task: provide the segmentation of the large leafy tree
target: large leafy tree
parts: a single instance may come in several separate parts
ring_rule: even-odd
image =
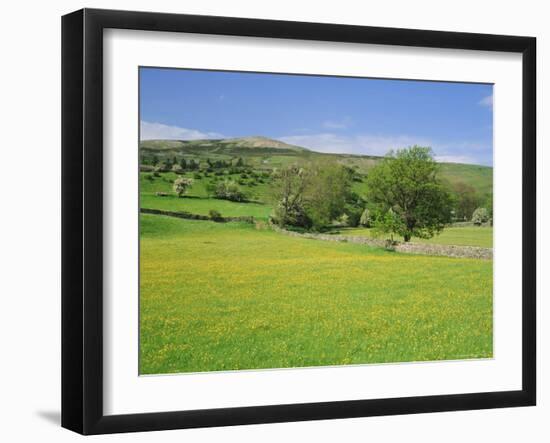
[[[450,195],[445,186],[439,181],[438,174],[439,168],[434,159],[431,148],[416,146],[390,152],[382,161],[369,172],[367,177],[368,199],[375,205],[377,214],[374,224],[383,231],[398,234],[407,242],[413,237],[429,238],[441,231],[450,220],[452,205]]]
[[[309,228],[311,225],[311,220],[307,215],[305,211],[305,194],[310,182],[310,176],[307,170],[300,165],[291,165],[275,172],[274,177],[274,184],[272,190],[275,207],[273,217],[273,221],[283,227],[288,225],[299,226]]]
[[[179,197],[183,197],[183,195],[187,193],[188,189],[192,186],[193,182],[193,179],[188,178],[184,177],[180,177],[175,180],[173,184],[173,190],[177,195]]]
[[[351,176],[347,169],[333,161],[330,160],[291,165],[275,172],[272,190],[275,206],[272,220],[283,227],[289,225],[320,230],[327,226],[334,220],[346,213],[346,206],[352,197],[351,190]]]
[[[346,204],[351,197],[351,176],[348,169],[333,161],[327,160],[312,163],[308,168],[309,182],[304,193],[306,212],[312,221],[313,228],[319,229],[330,224],[334,220],[345,214]]]

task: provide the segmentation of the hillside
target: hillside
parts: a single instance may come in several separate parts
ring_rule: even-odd
[[[261,136],[251,136],[253,137],[235,138],[221,140],[218,142],[229,147],[248,148],[263,148],[283,150],[289,150],[299,152],[308,151],[308,149],[301,147],[289,144],[273,139]]]
[[[178,140],[145,140],[140,143],[140,152],[142,161],[146,162],[154,157],[159,161],[185,158],[187,160],[193,159],[201,162],[221,160],[226,161],[232,161],[242,157],[245,164],[257,170],[270,170],[274,168],[281,167],[301,159],[308,160],[314,160],[318,158],[333,158],[342,164],[355,169],[361,174],[365,174],[380,161],[381,157],[377,156],[344,154],[329,154],[316,152],[303,147],[287,144],[281,141],[259,136],[238,138],[193,140],[188,141]],[[475,188],[480,195],[486,195],[492,192],[492,183],[493,169],[487,166],[452,163],[441,163],[441,174],[443,179],[447,180],[452,184],[463,182]]]
[[[141,152],[154,152],[164,155],[195,155],[211,154],[231,157],[238,154],[251,155],[260,155],[268,153],[296,155],[311,152],[305,148],[289,144],[276,140],[265,137],[257,136],[252,137],[221,139],[187,140],[188,141],[170,140],[145,140],[140,143]]]

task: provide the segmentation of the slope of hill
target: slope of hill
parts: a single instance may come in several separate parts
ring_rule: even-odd
[[[257,136],[251,137],[222,139],[185,140],[145,140],[140,143],[140,147],[142,151],[161,151],[165,154],[204,154],[208,153],[232,156],[241,152],[246,153],[257,153],[261,154],[269,152],[280,154],[285,153],[293,154],[310,152],[308,149],[265,137]]]
[[[208,158],[212,161],[219,160],[234,160],[240,157],[248,166],[258,170],[269,170],[277,167],[281,167],[301,159],[313,160],[317,158],[332,158],[344,165],[354,168],[361,174],[365,174],[380,161],[381,157],[365,155],[319,153],[299,146],[292,145],[276,140],[260,136],[224,139],[182,140],[145,140],[140,143],[140,152],[142,159],[146,161],[154,157],[160,161],[167,159],[193,159],[204,163]],[[441,163],[441,176],[452,184],[462,182],[475,188],[480,195],[485,195],[492,192],[493,169],[487,166],[452,163]]]
[[[299,152],[308,151],[308,149],[298,146],[285,143],[278,140],[272,139],[266,137],[260,136],[251,136],[253,137],[233,138],[221,140],[218,142],[228,146],[232,146],[244,148],[263,148],[285,150],[290,150]]]

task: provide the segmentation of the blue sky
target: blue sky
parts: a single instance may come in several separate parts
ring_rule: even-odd
[[[391,149],[406,147],[415,144],[432,147],[438,160],[488,165],[492,165],[493,135],[492,85],[334,77],[247,73],[149,68],[140,68],[140,101],[141,139],[181,139],[222,138],[250,136],[266,136],[322,152],[384,155]]]

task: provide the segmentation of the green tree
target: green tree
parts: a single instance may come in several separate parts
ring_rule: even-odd
[[[180,167],[181,165],[182,170],[186,170],[187,168],[187,163],[185,159],[185,158],[182,157],[179,163]]]
[[[215,191],[215,197],[220,199],[224,199],[232,201],[236,201],[240,202],[246,200],[246,195],[242,192],[240,188],[236,182],[232,180],[225,180],[217,184]]]
[[[390,152],[382,161],[371,170],[367,176],[368,198],[377,208],[378,216],[375,224],[384,224],[384,216],[391,209],[393,213],[391,225],[391,232],[402,236],[407,243],[412,237],[429,238],[441,231],[450,220],[452,207],[450,194],[440,181],[438,177],[439,168],[433,157],[431,149],[426,147],[413,146],[408,148]]]
[[[283,227],[288,225],[305,227],[307,228],[311,226],[311,221],[307,216],[305,212],[304,201],[304,196],[309,180],[309,175],[307,171],[299,165],[295,164],[275,171],[272,192],[272,196],[275,203],[275,208],[272,217],[273,222]]]
[[[376,216],[373,230],[375,235],[378,236],[382,234],[389,234],[390,236],[389,242],[393,244],[394,243],[394,239],[393,235],[399,232],[402,226],[402,221],[400,217],[394,212],[392,208],[390,208],[384,212],[379,212]]]
[[[463,221],[470,220],[474,211],[479,206],[480,200],[475,189],[471,186],[462,182],[459,182],[453,185],[453,191],[455,195],[455,209],[456,207],[455,215],[456,219]]]
[[[275,203],[275,208],[272,219],[276,223],[282,226],[290,225],[319,230],[346,214],[347,223],[350,223],[351,213],[351,208],[350,204],[353,196],[351,192],[351,178],[348,170],[334,161],[322,161],[303,165],[297,164],[275,171],[272,190]],[[358,221],[358,215],[354,221]]]
[[[184,177],[180,177],[175,180],[173,184],[173,190],[177,195],[178,197],[182,197],[188,190],[192,185],[193,184],[193,180],[189,178]]]
[[[349,169],[333,161],[319,161],[312,164],[308,167],[308,185],[305,190],[304,199],[306,212],[311,220],[314,228],[318,230],[328,225],[346,212],[346,203],[352,198],[351,189],[351,175]]]

